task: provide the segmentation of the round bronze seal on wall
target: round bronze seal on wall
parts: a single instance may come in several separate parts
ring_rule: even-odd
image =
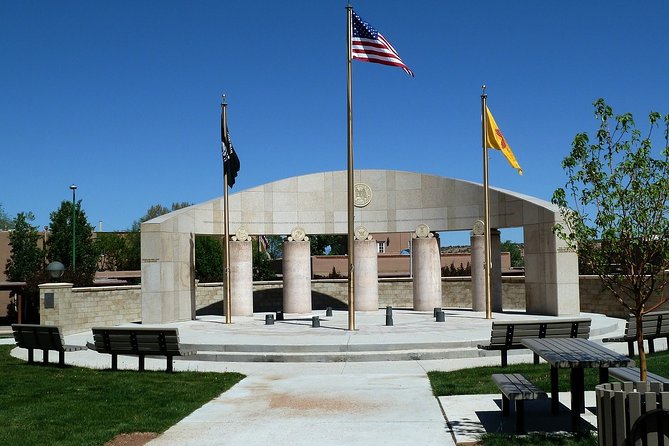
[[[368,205],[371,201],[372,197],[372,191],[369,185],[362,183],[356,183],[354,186],[354,207],[364,207]]]

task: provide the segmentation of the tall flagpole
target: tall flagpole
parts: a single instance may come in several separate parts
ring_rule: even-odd
[[[354,259],[354,199],[353,195],[354,185],[353,162],[352,104],[352,8],[349,4],[347,7],[347,127],[348,158],[347,171],[347,187],[348,233],[348,330],[355,330],[355,305],[354,286],[355,282]]]
[[[487,86],[483,85],[481,97],[482,129],[482,135],[483,161],[484,170],[483,174],[484,178],[484,227],[485,265],[484,269],[485,277],[486,311],[486,319],[492,319],[491,302],[492,298],[491,293],[491,271],[492,267],[491,260],[491,243],[490,220],[489,192],[488,173],[488,151],[486,142],[487,140],[487,116],[486,109],[487,95],[485,92]]]
[[[223,157],[224,161],[223,166],[224,174],[223,178],[224,192],[224,289],[225,291],[224,302],[225,324],[232,324],[231,315],[231,298],[230,271],[229,267],[230,263],[229,240],[229,216],[228,193],[228,170],[225,165],[225,153]],[[230,143],[227,137],[227,107],[226,96],[222,94],[222,101],[221,105],[222,109],[222,143],[229,145]],[[229,166],[231,161],[230,159],[231,155],[229,147],[222,148],[228,151],[228,155],[229,159],[227,165]]]

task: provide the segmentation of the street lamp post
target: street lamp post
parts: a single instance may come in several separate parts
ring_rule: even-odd
[[[69,187],[72,191],[72,271],[75,272],[76,270],[76,212],[75,197],[77,186],[73,184]]]

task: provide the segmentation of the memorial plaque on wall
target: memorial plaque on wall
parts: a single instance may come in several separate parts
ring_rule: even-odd
[[[54,308],[55,299],[54,298],[54,293],[50,292],[48,292],[44,294],[44,305],[45,309]]]

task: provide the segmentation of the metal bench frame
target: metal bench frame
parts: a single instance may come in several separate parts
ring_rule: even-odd
[[[644,314],[642,317],[643,339],[648,342],[648,352],[651,354],[655,352],[654,339],[666,338],[669,344],[669,311],[658,311]],[[625,330],[623,336],[604,338],[602,342],[627,342],[628,346],[628,356],[632,357],[635,353],[634,346],[637,340],[637,325],[634,315],[630,315],[627,320]]]
[[[507,356],[508,350],[526,348],[521,343],[521,339],[534,338],[563,338],[568,337],[589,339],[591,319],[587,318],[571,318],[569,319],[557,319],[551,320],[547,319],[533,320],[503,321],[492,321],[491,338],[489,344],[479,344],[477,348],[487,350],[501,350],[501,367],[506,367],[508,363]],[[534,353],[534,363],[539,364],[539,356]]]
[[[94,343],[90,347],[100,353],[107,353],[111,355],[111,370],[118,370],[118,355],[136,355],[139,359],[139,371],[145,371],[145,356],[165,356],[167,361],[166,372],[173,373],[173,357],[178,356],[186,356],[198,353],[193,349],[183,347],[179,341],[178,328],[126,327],[92,327]]]
[[[70,345],[66,345],[61,331],[59,326],[31,324],[12,324],[13,333],[17,346],[28,350],[28,363],[34,363],[34,349],[42,350],[43,354],[43,363],[48,365],[49,359],[49,351],[59,351],[59,367],[65,367],[65,352],[69,352],[85,350],[86,346]]]

